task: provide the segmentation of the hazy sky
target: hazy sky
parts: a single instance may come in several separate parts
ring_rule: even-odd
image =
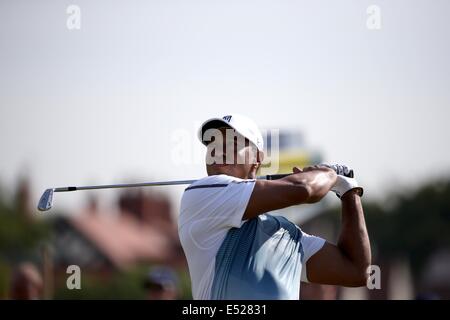
[[[21,173],[31,177],[35,203],[46,187],[136,181],[198,178],[205,174],[203,164],[193,161],[196,155],[203,157],[203,149],[194,137],[198,124],[207,118],[237,112],[250,116],[263,128],[296,128],[303,132],[308,146],[322,152],[327,162],[347,163],[354,167],[368,197],[379,197],[399,187],[412,187],[432,177],[450,173],[450,110],[450,1],[445,1],[217,1],[213,0],[193,1],[10,1],[0,0],[0,184],[14,188]],[[191,152],[189,159],[173,160],[174,134],[182,130],[191,134],[186,144]],[[84,205],[87,192],[74,194],[58,194],[54,207],[72,209]],[[66,9],[73,3],[81,8],[81,30],[68,30]],[[375,4],[381,9],[381,30],[367,29],[367,6]],[[173,200],[177,199],[184,187],[169,187]],[[105,199],[114,195],[112,191],[97,191]]]

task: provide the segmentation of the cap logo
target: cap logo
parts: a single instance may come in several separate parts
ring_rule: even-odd
[[[228,122],[230,122],[230,121],[232,117],[231,115],[226,115],[228,116],[224,116],[223,119],[224,120]]]

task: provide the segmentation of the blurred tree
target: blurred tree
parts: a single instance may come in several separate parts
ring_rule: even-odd
[[[367,226],[370,237],[374,262],[380,263],[400,257],[404,257],[408,259],[411,265],[414,280],[419,279],[430,256],[440,249],[450,249],[450,180],[444,180],[429,183],[414,190],[391,195],[386,202],[363,202]],[[329,219],[338,229],[340,216],[340,208],[332,208],[318,219]]]
[[[392,256],[403,254],[410,260],[415,275],[419,275],[428,259],[433,252],[441,248],[450,248],[450,181],[440,181],[427,184],[414,192],[403,195],[396,196],[396,204],[393,208],[378,216],[372,215],[368,216],[368,225],[375,230],[371,235],[382,251],[384,255]]]
[[[55,299],[134,299],[143,300],[147,299],[147,290],[144,285],[144,281],[148,270],[148,266],[141,265],[126,271],[116,271],[108,277],[102,277],[94,273],[87,273],[82,275],[81,290],[69,290],[66,286],[66,275],[61,275],[57,281],[57,286],[55,294]],[[189,276],[186,270],[176,270],[180,280],[179,286],[180,294],[179,299],[192,299],[190,288],[190,283]]]
[[[24,260],[32,261],[40,259],[38,247],[41,242],[48,238],[49,232],[49,227],[45,222],[36,220],[31,218],[28,202],[28,187],[24,184],[26,181],[20,184],[15,197],[10,197],[16,200],[10,201],[5,200],[3,194],[0,194],[0,297],[6,298],[12,270],[13,266]]]
[[[0,257],[7,260],[16,261],[22,257],[29,255],[35,250],[37,245],[47,237],[49,233],[48,225],[43,221],[31,221],[26,213],[23,212],[15,205],[8,204],[0,199]]]

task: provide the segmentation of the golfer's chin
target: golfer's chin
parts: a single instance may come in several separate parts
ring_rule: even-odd
[[[212,167],[217,168],[221,168],[230,166],[233,164],[219,163],[215,163],[211,165]]]

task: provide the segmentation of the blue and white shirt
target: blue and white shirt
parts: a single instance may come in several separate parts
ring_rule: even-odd
[[[202,300],[215,299],[299,299],[300,280],[306,281],[306,261],[325,245],[324,239],[306,234],[297,226],[283,217],[266,214],[244,221],[242,219],[255,184],[255,180],[245,180],[225,175],[212,175],[197,181],[186,188],[181,201],[178,231],[188,263],[191,280],[193,298]]]

